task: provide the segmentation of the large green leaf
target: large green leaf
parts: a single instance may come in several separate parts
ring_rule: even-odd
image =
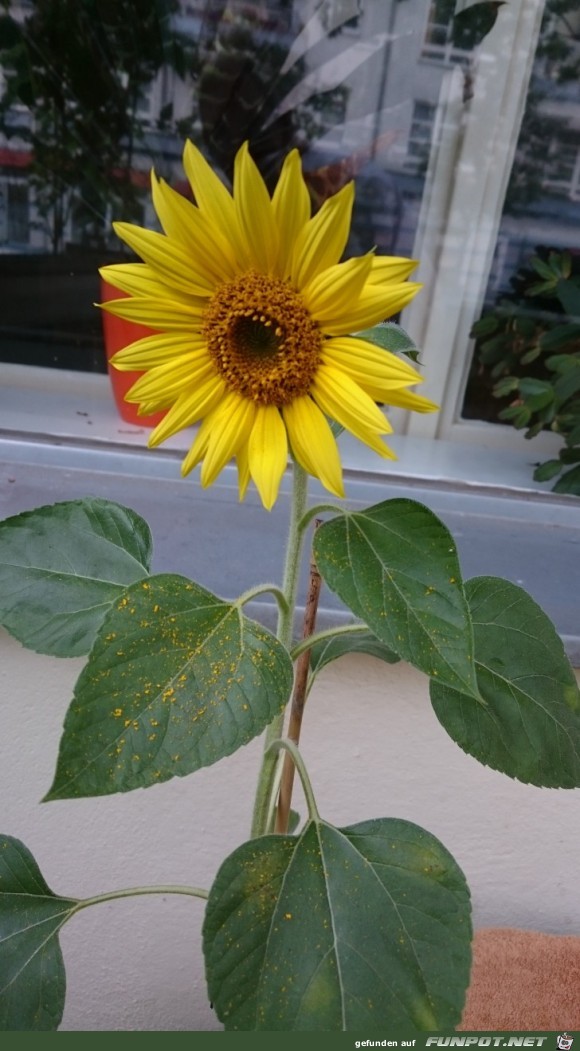
[[[36,651],[62,657],[75,656],[88,652],[106,611],[123,588],[147,575],[151,556],[151,539],[149,527],[136,513],[115,503],[93,497],[41,507],[0,522],[0,622],[24,645]]]
[[[30,851],[17,839],[4,835],[0,839],[0,1029],[13,1031],[26,1030],[56,1030],[62,1018],[66,987],[64,966],[57,933],[77,906],[77,901],[56,896],[46,884]]]
[[[74,697],[66,717],[55,779],[47,799],[107,794],[152,785],[211,764],[236,750],[262,731],[286,705],[292,685],[292,664],[286,649],[265,629],[244,617],[237,606],[223,601],[193,582],[176,575],[155,575],[128,588],[107,614],[85,667],[76,684]]]
[[[473,638],[468,608],[462,587],[460,569],[454,542],[447,528],[427,507],[406,499],[384,501],[362,512],[348,513],[331,520],[315,532],[314,551],[319,571],[328,585],[389,649],[421,670],[449,685],[477,696],[477,686],[473,664]]]
[[[433,836],[407,821],[379,818],[340,830],[320,821],[309,821],[300,837],[268,836],[244,844],[223,863],[210,893],[204,925],[204,946],[209,992],[221,1022],[230,1030],[348,1030],[404,1026],[420,1030],[448,1029],[459,1021],[469,977],[471,931],[468,887],[453,858]]]
[[[570,788],[580,786],[580,696],[574,675],[552,623],[543,611],[524,590],[505,580],[491,576],[471,579],[465,585],[474,624],[476,670],[483,704],[436,681],[431,683],[431,699],[437,717],[449,734],[463,749],[481,762],[522,781],[540,786]]]
[[[400,658],[372,633],[363,631],[354,633],[349,632],[319,641],[313,645],[310,651],[310,664],[312,677],[316,675],[328,664],[342,657],[356,652],[373,656],[389,664],[398,662]]]

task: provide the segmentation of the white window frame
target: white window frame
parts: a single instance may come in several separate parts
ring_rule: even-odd
[[[426,287],[404,314],[401,322],[422,349],[421,359],[426,377],[425,392],[442,406],[439,414],[398,414],[397,429],[411,436],[516,449],[530,448],[522,433],[511,427],[461,419],[461,409],[474,346],[468,335],[474,320],[480,315],[495,250],[505,196],[521,125],[544,6],[544,0],[510,0],[478,51],[471,98],[464,100],[464,74],[457,68],[447,71],[443,81],[433,142],[413,254],[421,261],[416,277]],[[562,441],[548,431],[535,438],[532,456],[539,460],[555,453]]]

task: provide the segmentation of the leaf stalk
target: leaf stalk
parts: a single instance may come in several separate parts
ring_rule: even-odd
[[[269,751],[273,754],[277,754],[280,750],[284,750],[292,757],[293,765],[299,774],[307,805],[310,820],[317,822],[321,820],[315,799],[313,789],[306,768],[303,758],[296,744],[292,741],[288,739],[279,739],[272,742],[269,747]]]
[[[305,638],[295,645],[291,651],[291,656],[294,661],[306,651],[311,649],[314,645],[320,642],[337,637],[341,637],[345,635],[365,633],[370,632],[366,624],[350,624],[328,629],[312,634],[309,638]]]
[[[71,916],[85,908],[112,900],[138,896],[162,894],[185,895],[208,900],[209,892],[202,888],[192,887],[181,885],[161,885],[159,886],[146,886],[122,889],[79,900],[71,912]]]

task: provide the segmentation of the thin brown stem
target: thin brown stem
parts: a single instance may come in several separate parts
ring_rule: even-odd
[[[295,744],[299,744],[302,722],[307,695],[310,655],[309,647],[301,653],[297,661],[294,689],[291,704],[287,738]],[[295,772],[295,763],[289,751],[284,756],[278,801],[275,829],[279,834],[287,831]],[[313,557],[311,555],[309,585],[304,616],[303,640],[313,635],[315,628],[318,604],[322,581]],[[322,525],[322,520],[315,519],[315,529]]]

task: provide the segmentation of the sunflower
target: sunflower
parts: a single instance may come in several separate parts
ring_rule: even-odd
[[[403,309],[421,286],[406,281],[416,264],[408,259],[367,255],[340,262],[349,234],[354,188],[351,182],[325,202],[313,218],[298,151],[288,154],[271,198],[245,143],[236,154],[232,195],[197,150],[189,141],[184,151],[184,166],[197,203],[192,204],[152,173],[152,199],[164,234],[117,222],[115,232],[144,262],[106,266],[100,271],[105,280],[129,295],[102,305],[112,314],[150,327],[156,332],[124,348],[112,358],[116,369],[144,371],[126,396],[144,414],[168,410],[150,435],[150,447],[199,421],[200,427],[181,468],[184,476],[201,462],[201,485],[210,486],[233,456],[237,461],[241,499],[251,477],[266,509],[274,505],[290,451],[298,463],[335,495],[344,496],[340,456],[329,420],[335,421],[383,457],[396,458],[380,436],[393,431],[377,402],[426,412],[438,406],[406,389],[422,380],[410,363],[354,334]]]

